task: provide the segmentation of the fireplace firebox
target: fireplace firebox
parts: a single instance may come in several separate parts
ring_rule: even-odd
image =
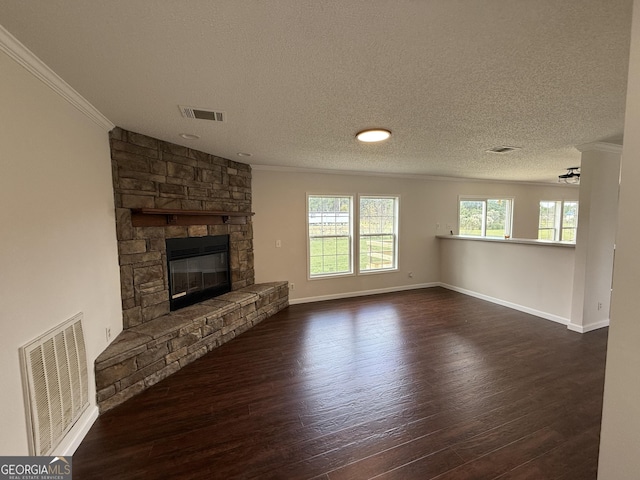
[[[166,244],[169,284],[170,311],[176,310],[231,291],[231,284],[229,262],[229,235],[224,235],[213,236],[167,239]]]

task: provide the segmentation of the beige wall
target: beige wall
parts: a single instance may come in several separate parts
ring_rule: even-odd
[[[476,296],[564,324],[569,324],[571,312],[571,301],[575,251],[573,247],[542,245],[521,244],[511,240],[499,242],[445,238],[440,240],[441,282],[465,294],[470,292]]]
[[[640,203],[640,137],[637,133],[640,129],[640,0],[635,0],[634,4],[624,142],[622,157],[620,193],[611,314],[605,381],[604,401],[598,478],[602,480],[625,480],[637,479],[640,471],[640,456],[637,451],[640,444],[640,330],[640,256],[638,252],[638,242],[640,238],[640,223],[638,219],[638,210]]]
[[[121,328],[120,302],[113,199],[107,132],[4,53],[0,52],[0,202],[0,223],[3,232],[0,238],[0,326],[0,383],[2,387],[0,415],[0,455],[27,455],[28,449],[18,351],[19,347],[79,312],[83,312],[90,376],[90,399],[95,410],[93,361],[106,345],[105,328],[110,327],[114,337]]]
[[[290,293],[292,302],[334,297],[351,294],[419,287],[439,282],[441,278],[437,234],[447,234],[447,224],[457,233],[457,207],[458,195],[476,195],[507,196],[515,198],[514,237],[536,238],[537,232],[539,200],[578,199],[578,188],[552,185],[543,186],[509,183],[439,180],[413,178],[283,171],[254,166],[253,177],[254,242],[256,281],[288,280],[296,285]],[[372,194],[396,194],[400,196],[399,271],[390,273],[314,280],[307,279],[306,197],[307,193]],[[276,248],[276,240],[281,240],[282,248]],[[408,273],[413,271],[413,278],[409,278]]]
[[[295,284],[295,289],[290,292],[290,300],[342,295],[360,292],[404,288],[437,281],[439,276],[437,257],[437,246],[434,236],[438,212],[424,208],[432,194],[426,189],[422,181],[365,176],[274,172],[254,168],[252,188],[253,193],[255,266],[257,283],[276,280],[287,280]],[[399,239],[399,268],[398,272],[311,280],[307,280],[306,203],[306,194],[391,194],[400,196]],[[281,240],[282,248],[276,248],[275,240]],[[409,278],[408,273],[413,271],[413,278]]]

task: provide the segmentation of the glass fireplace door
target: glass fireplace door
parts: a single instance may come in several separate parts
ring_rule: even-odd
[[[231,291],[231,286],[229,258],[229,236],[224,234],[219,236],[194,237],[171,239],[166,239],[170,310],[175,310],[222,294]]]
[[[213,254],[171,261],[169,265],[171,278],[172,292],[172,299],[180,298],[192,293],[218,287],[227,283],[227,278],[228,274],[227,269],[228,262],[226,252]]]

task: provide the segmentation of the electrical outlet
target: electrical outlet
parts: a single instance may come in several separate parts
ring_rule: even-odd
[[[598,310],[601,310],[602,308],[602,303],[600,302],[598,302],[597,307]]]
[[[410,278],[413,278],[413,273],[411,270],[408,274],[409,279]]]
[[[276,248],[281,248],[282,244],[280,239],[276,240],[275,244]]]
[[[111,338],[111,329],[110,327],[106,327],[105,329],[106,341],[109,342],[110,342]]]
[[[290,290],[294,290],[295,288],[295,283],[289,283],[289,288]]]

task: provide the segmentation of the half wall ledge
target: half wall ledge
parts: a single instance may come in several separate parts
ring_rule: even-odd
[[[110,410],[165,378],[210,351],[232,339],[289,305],[289,291],[287,281],[251,285],[176,311],[123,331],[118,336],[95,361],[97,400],[100,414]]]

